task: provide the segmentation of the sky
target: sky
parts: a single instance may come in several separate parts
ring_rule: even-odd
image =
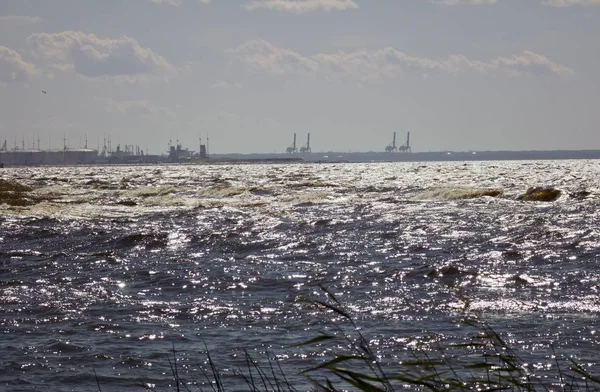
[[[178,143],[194,151],[209,137],[209,153],[283,153],[297,133],[299,148],[310,132],[313,152],[383,151],[397,131],[397,144],[401,146],[410,130],[412,151],[447,151],[600,149],[600,0],[100,0],[0,0],[0,146],[6,139],[8,148],[18,147],[63,148],[64,139],[70,148],[102,146],[109,139],[112,147],[134,145],[151,154],[166,153],[169,143]]]

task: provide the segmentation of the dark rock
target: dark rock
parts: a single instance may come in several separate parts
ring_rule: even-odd
[[[525,201],[534,201],[549,202],[557,200],[561,195],[561,191],[557,189],[549,187],[535,187],[527,190],[527,192],[518,199]]]
[[[569,194],[570,197],[577,200],[582,200],[588,197],[591,193],[591,192],[583,190],[584,191],[580,191],[574,192]]]

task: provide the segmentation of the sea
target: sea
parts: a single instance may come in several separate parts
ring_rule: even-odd
[[[393,375],[409,359],[443,357],[483,331],[466,321],[475,320],[493,331],[517,357],[530,376],[547,386],[545,390],[561,390],[560,365],[567,369],[570,357],[590,373],[600,374],[600,160],[574,160],[359,163],[223,164],[123,166],[11,167],[0,169],[0,179],[29,187],[20,206],[0,201],[0,391],[182,391],[315,390],[307,374],[339,382],[335,374],[321,370],[304,372],[352,349],[361,335],[383,370]],[[536,187],[558,190],[558,197],[551,201],[525,200],[523,194]],[[344,340],[320,341],[323,336],[338,336]]]

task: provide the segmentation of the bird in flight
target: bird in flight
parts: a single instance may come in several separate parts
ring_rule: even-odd
[[[42,93],[47,94],[47,92],[43,90],[42,89]]]

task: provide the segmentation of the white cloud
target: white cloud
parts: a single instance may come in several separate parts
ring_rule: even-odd
[[[547,73],[552,73],[564,75],[573,75],[575,74],[574,70],[562,65],[553,62],[545,56],[526,50],[520,55],[514,55],[510,57],[499,57],[492,61],[485,66],[491,70],[506,70],[515,76],[530,74],[539,75]]]
[[[233,81],[235,82],[229,82],[222,80],[217,80],[213,85],[212,87],[218,89],[238,89],[243,87],[240,83]]]
[[[245,43],[237,48],[228,50],[232,54],[245,63],[260,69],[279,74],[293,73],[312,74],[318,72],[319,68],[319,64],[315,61],[309,58],[304,57],[297,53],[291,50],[278,48],[266,41],[262,40],[253,40]]]
[[[162,78],[167,79],[177,74],[177,69],[162,57],[156,54],[149,48],[144,48],[133,38],[125,36],[115,39],[102,39],[93,34],[87,34],[76,31],[66,31],[59,33],[48,34],[44,33],[31,35],[27,40],[33,46],[33,53],[40,59],[52,67],[64,71],[71,71],[86,78],[113,78],[130,82],[155,78]]]
[[[10,15],[8,16],[0,16],[0,24],[4,26],[8,24],[13,25],[20,25],[33,24],[41,22],[42,18],[38,17],[26,16],[20,16]]]
[[[463,55],[453,55],[443,59],[433,59],[411,56],[390,47],[374,51],[364,51],[325,53],[305,57],[289,49],[278,48],[264,40],[254,40],[227,51],[244,63],[258,69],[278,74],[320,75],[332,79],[353,78],[362,81],[375,81],[386,79],[398,78],[409,72],[418,72],[422,74],[438,73],[455,74],[470,72],[482,74],[495,74],[506,73],[517,76],[529,74],[536,75],[545,73],[574,74],[573,70],[553,62],[546,57],[527,50],[522,54],[509,57],[499,57],[488,61],[472,60]]]
[[[162,106],[156,105],[148,100],[130,101],[117,101],[110,99],[101,99],[99,101],[103,102],[105,111],[109,113],[115,113],[127,116],[136,116],[134,117],[143,116],[162,117],[172,119],[178,118],[174,112],[167,108]]]
[[[34,65],[23,60],[19,53],[9,48],[0,45],[0,84],[23,81],[28,81],[39,73]]]
[[[353,9],[359,9],[358,5],[353,0],[253,0],[243,6],[247,10],[252,11],[258,9],[267,9],[287,12],[298,13],[298,14],[317,11],[333,11]]]
[[[600,5],[600,0],[544,0],[542,4],[557,7],[568,7],[572,6],[577,5],[585,6]]]

